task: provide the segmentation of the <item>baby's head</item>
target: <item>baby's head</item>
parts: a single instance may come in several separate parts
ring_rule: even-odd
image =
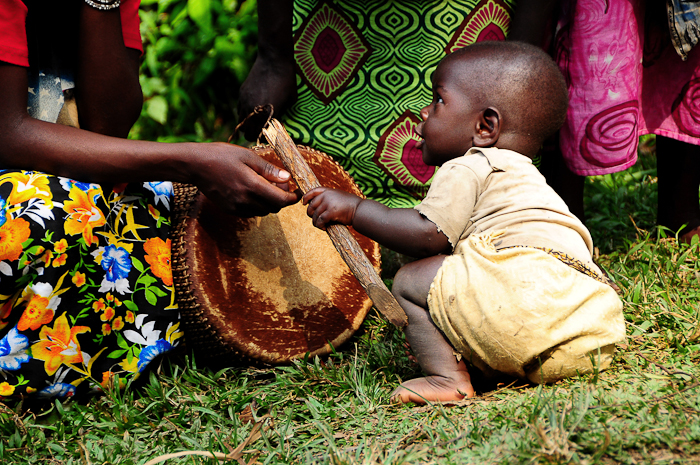
[[[543,141],[557,131],[564,122],[568,103],[568,92],[563,76],[551,58],[539,48],[520,42],[487,41],[477,43],[454,52],[443,59],[433,75],[433,102],[421,111],[422,121],[416,130],[424,139],[422,146],[424,161],[430,165],[440,166],[445,162],[462,155],[471,147],[495,147],[517,151],[530,157],[535,156]]]

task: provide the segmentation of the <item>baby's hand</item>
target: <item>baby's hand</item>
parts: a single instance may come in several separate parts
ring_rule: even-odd
[[[352,225],[356,210],[362,199],[355,195],[342,191],[323,187],[319,187],[311,190],[304,195],[302,199],[303,204],[308,206],[307,215],[312,218],[314,226],[325,231],[329,224],[336,223],[348,225]]]

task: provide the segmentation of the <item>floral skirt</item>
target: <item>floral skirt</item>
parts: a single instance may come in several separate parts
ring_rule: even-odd
[[[109,191],[101,186],[30,171],[0,170],[0,397],[65,398],[84,392],[101,390],[118,379],[120,387],[140,374],[155,357],[173,349],[182,335],[170,268],[170,207],[173,186],[167,182],[116,185]]]

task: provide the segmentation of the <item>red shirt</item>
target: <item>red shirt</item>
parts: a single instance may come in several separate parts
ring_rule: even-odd
[[[0,13],[0,61],[27,67],[29,66],[27,41],[25,25],[27,13],[27,6],[20,0],[1,0]],[[142,42],[139,29],[140,21],[138,15],[140,0],[122,0],[120,8],[123,38],[126,47],[143,51]]]

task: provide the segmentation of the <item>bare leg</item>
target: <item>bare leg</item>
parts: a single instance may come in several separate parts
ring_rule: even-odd
[[[657,163],[658,185],[658,223],[676,232],[683,224],[687,225],[681,232],[681,239],[688,241],[695,235],[700,234],[700,204],[698,200],[698,189],[700,185],[700,147],[668,138],[657,136]]]
[[[399,303],[408,315],[408,325],[405,331],[406,337],[420,366],[427,376],[407,381],[393,391],[391,396],[393,401],[405,403],[410,402],[422,404],[427,401],[436,402],[458,401],[475,394],[465,363],[456,359],[452,347],[432,321],[428,310],[427,299],[430,286],[445,258],[443,254],[410,263],[401,268],[394,279],[393,292]]]

